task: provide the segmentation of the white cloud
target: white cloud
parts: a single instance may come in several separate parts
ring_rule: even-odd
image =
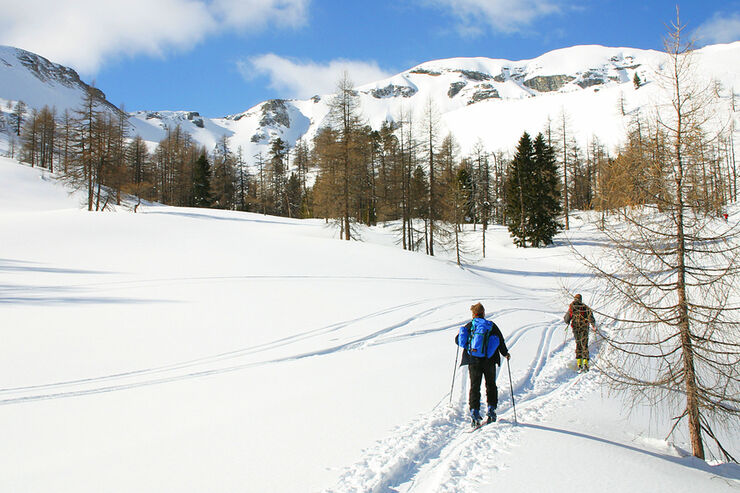
[[[304,22],[309,0],[0,0],[0,43],[14,46],[38,53],[56,62],[71,66],[87,75],[94,74],[109,57],[139,55],[160,56],[171,50],[188,50],[208,36],[220,31],[261,28],[271,23],[281,26],[297,26]]]
[[[465,34],[476,34],[481,32],[483,26],[487,25],[495,31],[508,33],[518,31],[526,27],[539,18],[561,12],[560,0],[418,0],[425,4],[436,6],[449,11],[453,16],[458,18],[459,22],[458,29]]]
[[[244,78],[249,80],[259,76],[267,76],[270,80],[270,86],[288,98],[307,98],[317,94],[327,94],[334,93],[339,79],[347,72],[351,81],[357,86],[383,79],[393,75],[379,68],[376,62],[356,61],[339,59],[324,63],[319,63],[308,61],[299,61],[278,56],[274,54],[265,54],[249,58],[246,62],[239,62],[239,68]]]
[[[241,28],[246,27],[262,27],[269,22],[280,26],[296,27],[304,24],[307,17],[308,0],[213,0],[211,8],[224,24]]]
[[[709,43],[727,43],[740,40],[740,11],[732,14],[717,13],[697,29],[696,36],[697,40],[702,44]]]

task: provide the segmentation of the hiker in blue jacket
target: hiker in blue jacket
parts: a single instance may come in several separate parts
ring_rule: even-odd
[[[487,415],[487,422],[490,423],[497,420],[495,411],[498,401],[498,390],[496,384],[496,376],[497,366],[501,364],[500,355],[510,360],[510,355],[507,349],[502,333],[495,323],[485,319],[485,309],[481,303],[476,303],[470,307],[473,317],[472,321],[460,328],[459,333],[456,337],[457,344],[464,349],[461,366],[468,364],[470,382],[469,403],[472,422],[473,426],[479,426],[481,422],[480,408],[481,392],[480,388],[482,379],[485,376],[487,402],[488,406]]]

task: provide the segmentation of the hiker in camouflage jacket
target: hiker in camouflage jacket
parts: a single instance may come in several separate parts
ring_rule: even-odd
[[[576,294],[574,299],[564,317],[565,323],[571,326],[576,344],[576,361],[579,372],[589,370],[589,358],[588,341],[589,335],[588,330],[590,325],[596,332],[596,325],[592,310],[582,302],[582,295]]]

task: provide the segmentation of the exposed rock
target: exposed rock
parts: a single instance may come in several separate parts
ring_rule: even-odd
[[[390,97],[402,97],[407,98],[412,96],[417,93],[417,89],[412,87],[406,86],[401,86],[393,84],[389,84],[389,85],[383,88],[378,89],[374,89],[370,91],[371,95],[376,98],[379,99]]]
[[[505,82],[507,79],[504,73],[501,73],[493,78],[494,81],[501,83]]]
[[[472,99],[467,103],[470,105],[484,100],[491,99],[500,99],[500,95],[496,89],[489,85],[483,85],[479,90],[474,93]]]
[[[468,79],[476,81],[483,81],[492,80],[493,78],[491,75],[484,73],[476,71],[462,70],[457,70],[455,71],[461,74]]]
[[[100,90],[87,84],[81,80],[76,71],[68,67],[54,63],[43,57],[21,49],[16,49],[17,53],[16,57],[21,64],[30,72],[40,80],[44,82],[55,82],[71,88],[78,88],[84,91],[91,91],[95,98],[110,109],[118,112],[118,108],[106,100],[105,94]],[[5,65],[10,66],[6,60]]]
[[[590,87],[598,85],[602,85],[606,82],[603,79],[599,78],[587,78],[589,79],[584,79],[575,83],[579,86],[584,89]]]
[[[408,73],[419,74],[420,74],[432,76],[438,76],[442,75],[441,72],[432,71],[420,68],[417,69],[413,70],[412,70]]]
[[[199,116],[199,112],[194,112],[190,111],[186,115],[187,120],[192,121],[192,123],[196,126],[200,128],[204,128],[205,127],[203,118]]]
[[[262,113],[262,117],[260,120],[260,125],[261,127],[280,125],[287,128],[290,128],[290,118],[284,100],[278,99],[274,99],[268,101],[263,104],[261,109]]]
[[[583,89],[594,86],[604,84],[610,81],[619,81],[619,78],[615,77],[608,77],[601,73],[590,71],[583,74],[582,79],[575,84],[579,85]]]
[[[552,76],[536,76],[523,82],[526,87],[533,89],[539,92],[552,92],[558,90],[575,79],[575,77],[567,75],[554,75]]]
[[[467,84],[468,83],[463,81],[459,81],[450,84],[450,88],[447,93],[449,98],[452,98],[458,94]]]
[[[319,95],[315,95],[310,99],[315,103],[319,103],[321,101],[321,97]]]

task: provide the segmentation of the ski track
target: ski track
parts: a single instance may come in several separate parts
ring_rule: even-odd
[[[366,451],[359,462],[345,469],[335,487],[327,489],[325,493],[342,492],[449,492],[472,491],[501,466],[501,452],[512,446],[521,431],[513,423],[511,392],[507,380],[500,391],[499,421],[474,433],[468,433],[467,400],[467,373],[461,371],[453,405],[448,404],[451,395],[446,394],[431,411],[404,425]],[[470,295],[422,299],[389,307],[367,314],[264,343],[171,364],[82,379],[0,389],[0,406],[120,391],[243,370],[254,367],[332,354],[339,352],[400,341],[455,329],[467,321],[448,317],[449,309],[470,300]],[[520,420],[536,422],[565,394],[575,396],[591,386],[578,384],[592,381],[594,375],[576,375],[565,366],[569,358],[566,341],[555,343],[555,336],[562,325],[559,314],[543,309],[548,321],[523,325],[509,331],[503,326],[509,348],[516,355],[516,345],[525,337],[539,336],[536,350],[525,371],[513,381],[513,390],[517,403],[517,414]],[[506,307],[486,314],[494,320],[519,312],[515,302],[527,298],[508,293]],[[342,342],[341,336],[359,324],[383,318],[396,318],[397,322],[360,330]],[[232,279],[285,279],[279,276],[234,276],[214,278],[188,278],[190,282]],[[300,343],[314,344],[316,348],[268,357],[270,351],[284,350]],[[148,282],[155,283],[180,282],[175,278],[140,281],[122,281],[113,284],[124,286]],[[486,304],[500,306],[501,297],[490,296],[479,299]],[[327,277],[320,280],[348,280],[343,277]],[[362,278],[368,281],[387,280],[383,278]],[[74,287],[100,286],[99,282]],[[414,278],[403,281],[432,281]],[[288,276],[292,279],[303,279],[305,276]]]
[[[375,345],[386,344],[455,328],[465,322],[460,320],[450,321],[435,326],[425,321],[435,313],[469,300],[470,296],[456,296],[424,299],[387,308],[365,315],[269,342],[218,354],[157,367],[142,369],[95,377],[34,385],[0,389],[0,405],[7,405],[127,390],[139,387],[163,384],[195,378],[199,378],[271,364],[292,361]],[[338,334],[358,323],[389,315],[408,313],[408,309],[417,309],[398,322],[355,337],[332,346],[325,345],[328,335]],[[312,339],[316,340],[317,349],[271,358],[254,360],[249,358]],[[392,335],[396,330],[408,328],[412,323],[432,327],[403,334]],[[491,316],[498,317],[517,310],[511,308],[493,312]],[[498,301],[497,297],[481,298],[482,301]],[[423,305],[429,307],[418,311]]]
[[[449,393],[427,414],[396,430],[387,438],[365,451],[363,459],[345,470],[334,487],[327,489],[325,493],[346,492],[447,492],[476,491],[482,482],[488,480],[491,474],[502,467],[502,454],[514,444],[521,429],[515,426],[509,386],[507,380],[499,397],[499,421],[473,433],[468,433],[467,391],[464,385],[458,385],[453,406],[447,405]],[[540,331],[538,346],[524,374],[512,382],[518,420],[522,422],[538,422],[560,403],[594,389],[596,372],[584,375],[576,374],[566,366],[572,356],[566,340],[558,343],[555,338],[563,324],[559,314],[543,311],[551,319],[547,322],[523,325],[509,333],[507,345],[514,354],[518,342],[529,333]],[[463,371],[460,378],[467,386],[467,376]],[[499,316],[512,309],[498,312]],[[501,366],[500,372],[508,372]]]

